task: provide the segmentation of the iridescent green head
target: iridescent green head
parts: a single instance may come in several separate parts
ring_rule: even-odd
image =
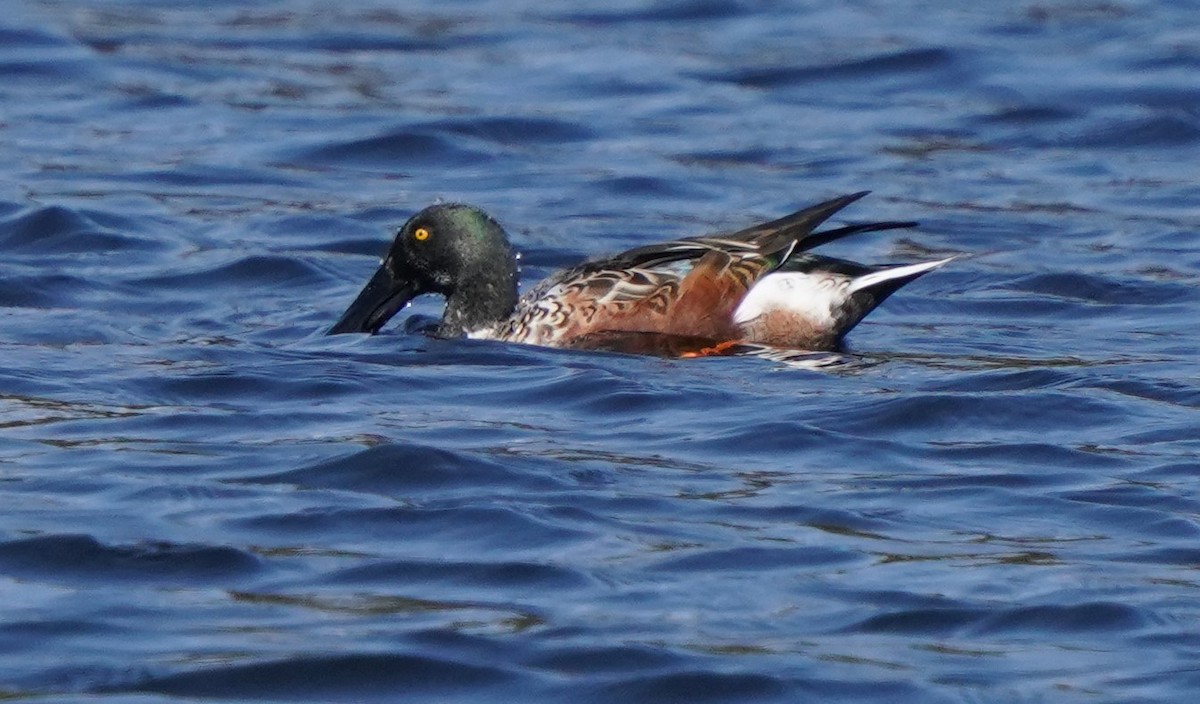
[[[412,299],[424,293],[436,293],[447,297],[447,306],[439,333],[448,336],[457,336],[502,320],[514,309],[517,299],[517,269],[514,254],[503,228],[481,209],[465,204],[438,204],[426,208],[411,217],[399,230],[381,266],[330,333],[376,332]]]

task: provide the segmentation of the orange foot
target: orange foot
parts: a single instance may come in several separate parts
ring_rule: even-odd
[[[703,348],[697,351],[689,352],[685,352],[680,355],[681,358],[694,358],[706,356],[715,356],[723,354],[732,348],[740,344],[740,340],[728,340],[712,346]]]

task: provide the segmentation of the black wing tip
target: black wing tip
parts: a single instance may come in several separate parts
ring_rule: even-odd
[[[807,250],[816,248],[856,234],[901,229],[910,229],[920,226],[917,221],[882,221],[853,224],[827,230],[812,233],[802,241],[802,249]]]

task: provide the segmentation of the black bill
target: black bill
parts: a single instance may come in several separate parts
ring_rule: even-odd
[[[417,283],[396,278],[387,266],[381,266],[344,313],[338,322],[329,330],[328,334],[354,333],[375,333],[412,299],[418,294]]]

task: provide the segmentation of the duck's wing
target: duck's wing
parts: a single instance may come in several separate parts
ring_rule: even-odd
[[[506,337],[566,347],[576,340],[629,332],[723,341],[734,339],[740,334],[733,314],[745,296],[758,281],[785,263],[821,223],[838,211],[867,194],[862,192],[832,199],[778,219],[731,233],[680,239],[632,249],[609,258],[593,260],[554,275],[523,296]],[[834,231],[822,241],[873,229],[886,229],[894,223],[874,223],[863,226],[847,226]]]
[[[814,232],[804,239],[800,249],[807,251],[852,235],[867,232],[874,232],[898,229],[908,229],[917,227],[919,223],[915,221],[879,221],[853,224],[829,230]]]
[[[780,218],[729,233],[686,238],[635,248],[604,261],[604,265],[619,268],[637,266],[652,266],[669,262],[697,258],[712,250],[717,250],[732,253],[753,252],[761,248],[763,241],[790,240],[803,250],[860,232],[911,226],[915,223],[888,222],[849,226],[814,234],[815,229],[838,211],[867,195],[870,191],[863,191],[828,200]]]
[[[555,344],[568,345],[572,339],[621,332],[636,332],[715,340],[729,339],[736,333],[731,314],[753,284],[787,259],[796,243],[789,237],[771,235],[753,243],[743,242],[728,248],[713,240],[696,245],[686,254],[627,258],[622,255],[602,262],[591,262],[553,277],[529,293],[518,307],[518,314],[527,318],[527,324],[550,326],[537,336],[553,335]]]

